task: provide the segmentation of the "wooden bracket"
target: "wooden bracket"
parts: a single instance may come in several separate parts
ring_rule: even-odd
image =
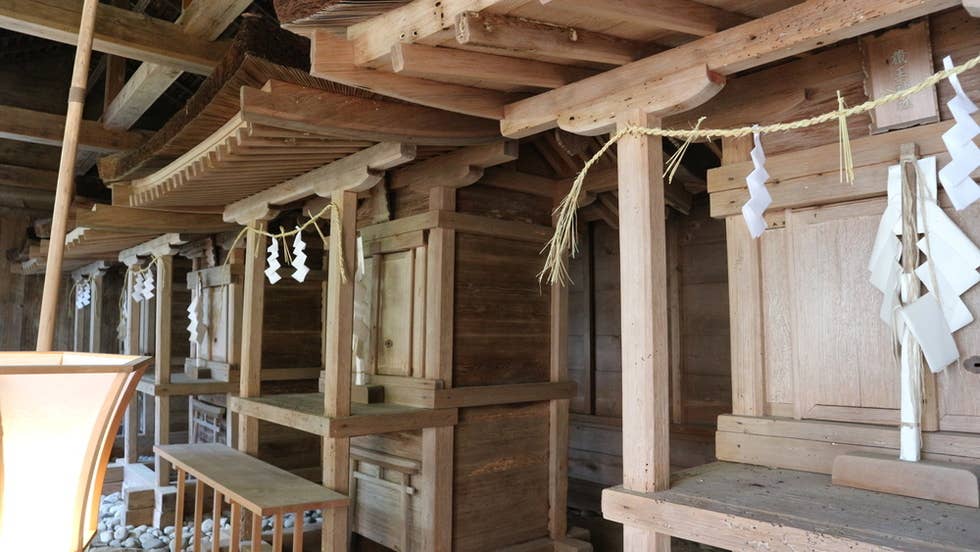
[[[394,189],[410,187],[423,192],[435,187],[458,188],[473,184],[482,178],[485,168],[516,160],[518,156],[518,143],[514,141],[501,141],[492,144],[469,147],[439,156],[395,172],[391,176],[390,187]]]
[[[617,116],[621,113],[633,110],[639,110],[650,115],[661,117],[686,111],[704,103],[716,95],[724,87],[725,81],[724,77],[709,70],[706,65],[699,65],[630,87],[607,97],[598,102],[591,102],[581,105],[559,114],[557,123],[561,129],[578,134],[595,136],[611,132],[615,129]]]

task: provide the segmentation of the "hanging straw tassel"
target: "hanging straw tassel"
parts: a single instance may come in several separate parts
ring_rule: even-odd
[[[838,106],[840,157],[840,182],[853,185],[855,179],[854,174],[853,159],[850,142],[847,121],[847,117],[845,112],[846,106],[839,90],[837,92]]]
[[[666,179],[668,184],[672,184],[672,181],[680,165],[684,155],[691,144],[697,135],[696,133],[699,129],[701,124],[707,117],[701,116],[698,120],[687,139],[682,144],[670,157],[665,164],[665,169],[663,175]]]
[[[616,143],[627,134],[637,132],[639,128],[632,126],[625,126],[610,138],[586,163],[573,182],[568,193],[562,200],[553,212],[555,219],[555,231],[541,252],[548,251],[544,267],[538,275],[539,284],[546,281],[551,285],[565,285],[570,282],[567,266],[567,256],[575,257],[578,252],[578,240],[576,226],[578,205],[585,177],[593,165]]]

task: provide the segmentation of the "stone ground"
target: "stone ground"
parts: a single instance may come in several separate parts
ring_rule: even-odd
[[[98,530],[95,538],[90,546],[91,552],[107,552],[120,549],[131,550],[147,550],[153,552],[167,552],[171,550],[171,543],[175,540],[176,528],[172,526],[160,529],[145,525],[136,526],[123,524],[122,519],[125,507],[122,495],[118,492],[103,496],[100,506]],[[214,521],[209,517],[202,522],[202,540],[206,543],[210,543],[215,527]],[[305,512],[304,524],[322,523],[322,514],[319,510]],[[181,549],[185,549],[193,543],[190,526],[185,526]],[[219,531],[230,532],[230,522],[225,516],[219,519]],[[283,523],[284,527],[291,528],[296,523],[293,514],[285,514]],[[273,529],[274,517],[263,518],[263,530]]]

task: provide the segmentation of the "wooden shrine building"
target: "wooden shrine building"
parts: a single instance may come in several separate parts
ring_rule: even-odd
[[[967,0],[0,0],[0,270],[0,350],[68,351],[153,357],[127,406],[104,479],[97,535],[83,550],[505,552],[724,550],[980,550],[980,235],[980,2]]]

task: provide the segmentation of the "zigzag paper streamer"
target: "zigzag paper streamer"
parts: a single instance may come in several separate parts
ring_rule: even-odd
[[[142,295],[144,299],[149,300],[153,298],[155,289],[153,272],[148,270],[146,276],[143,282]]]
[[[952,127],[943,134],[942,138],[952,158],[951,162],[939,170],[939,178],[954,207],[958,210],[963,210],[980,198],[980,187],[969,175],[980,166],[980,150],[973,141],[980,132],[980,127],[971,115],[979,110],[965,93],[956,75],[950,75],[948,79],[956,94],[947,104],[956,122]],[[954,68],[950,55],[943,59],[944,69]]]
[[[307,256],[305,252],[306,245],[302,238],[302,233],[297,226],[297,232],[294,239],[292,247],[293,258],[291,266],[295,269],[291,277],[298,282],[304,282],[306,277],[310,270],[306,265]]]
[[[83,308],[91,304],[92,295],[91,290],[91,284],[89,280],[82,280],[80,285],[81,291],[81,305]]]
[[[131,296],[132,300],[136,302],[140,302],[143,300],[143,296],[142,289],[143,291],[144,280],[142,272],[136,272],[134,276],[134,280],[133,289]]]
[[[772,201],[771,197],[764,183],[769,179],[769,175],[764,166],[766,159],[761,143],[759,133],[753,133],[754,146],[750,154],[754,167],[753,171],[746,177],[750,198],[742,207],[743,217],[753,238],[758,238],[767,227],[763,214]]]
[[[270,244],[267,249],[268,254],[267,261],[267,268],[264,272],[270,284],[275,284],[282,278],[277,272],[281,265],[278,259],[279,251],[278,239],[273,237],[274,238],[270,238]]]
[[[188,318],[189,322],[187,329],[190,335],[189,339],[191,343],[198,343],[198,329],[200,317],[198,312],[201,298],[201,294],[203,290],[199,282],[192,294],[191,301],[187,308]]]

